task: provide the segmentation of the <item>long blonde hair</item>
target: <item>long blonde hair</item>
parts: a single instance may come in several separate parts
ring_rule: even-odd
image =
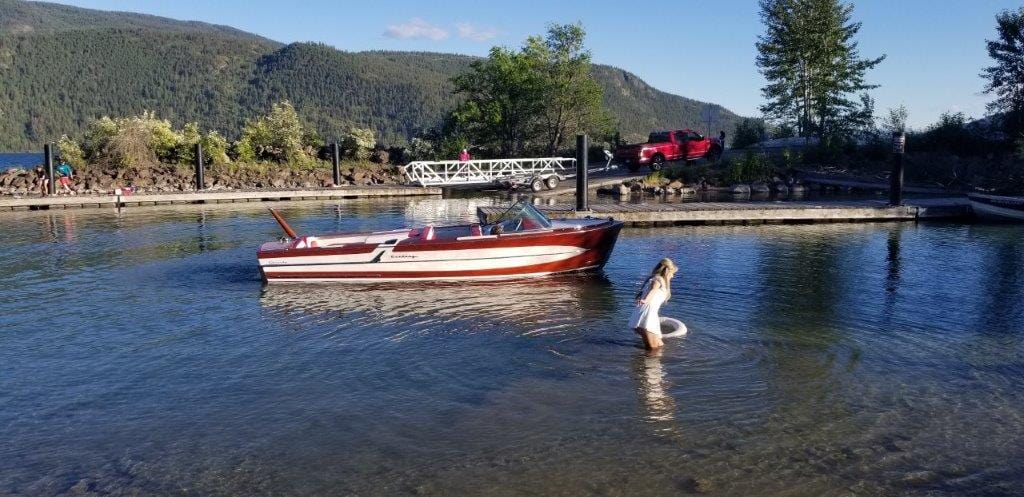
[[[672,260],[668,258],[663,258],[653,269],[650,276],[647,281],[660,277],[667,293],[666,299],[671,298],[671,279],[678,270],[678,268]]]

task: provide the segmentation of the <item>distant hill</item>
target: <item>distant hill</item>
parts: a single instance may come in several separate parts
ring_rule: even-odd
[[[474,58],[462,55],[416,52],[345,52],[316,42],[286,45],[229,27],[129,13],[96,11],[49,3],[0,0],[0,150],[34,149],[65,134],[80,135],[89,121],[103,115],[132,115],[150,109],[178,124],[192,120],[233,137],[247,118],[266,112],[272,102],[287,98],[294,103],[302,118],[328,140],[352,124],[373,127],[385,143],[398,144],[433,126],[457,104],[449,78],[466,70]],[[654,128],[699,127],[704,103],[656,90],[634,75],[613,67],[595,66],[594,74],[605,89],[605,105],[618,120],[623,138],[636,141]],[[717,127],[731,131],[738,116],[715,105]]]

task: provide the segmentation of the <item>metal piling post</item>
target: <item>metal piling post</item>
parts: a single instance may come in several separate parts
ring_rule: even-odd
[[[904,183],[904,159],[906,136],[905,132],[893,132],[893,162],[890,180],[890,205],[894,206],[898,206],[902,204],[902,200]]]
[[[333,174],[333,186],[340,186],[341,181],[340,162],[340,152],[338,142],[331,143]]]
[[[195,151],[195,172],[196,190],[199,191],[205,189],[204,172],[204,161],[202,145],[200,144],[196,144]]]
[[[53,157],[53,145],[49,143],[44,145],[44,163],[45,171],[48,181],[47,192],[52,195],[56,193],[54,164]]]
[[[588,200],[588,179],[587,175],[588,169],[588,142],[586,134],[578,134],[576,142],[576,164],[577,170],[576,181],[576,211],[589,211]]]

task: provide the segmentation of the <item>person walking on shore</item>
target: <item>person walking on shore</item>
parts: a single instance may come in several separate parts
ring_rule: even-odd
[[[658,349],[663,346],[659,312],[661,305],[671,297],[671,280],[677,272],[677,267],[669,258],[663,258],[655,267],[636,296],[636,304],[629,321],[629,325],[642,339],[646,349],[651,350]]]
[[[720,130],[719,141],[719,143],[723,151],[725,147],[726,134],[724,130]]]
[[[48,196],[48,189],[49,179],[47,176],[46,172],[42,166],[36,166],[35,170],[36,182],[36,186],[38,189],[41,196]]]
[[[75,195],[75,192],[70,187],[71,182],[74,178],[74,173],[72,167],[65,162],[61,162],[57,168],[57,172],[59,176],[59,182],[61,186],[61,191],[69,194],[70,195]]]

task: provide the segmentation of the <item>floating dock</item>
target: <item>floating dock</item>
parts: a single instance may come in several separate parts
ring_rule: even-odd
[[[612,217],[631,226],[714,225],[728,224],[821,223],[899,221],[967,219],[973,215],[967,198],[910,199],[901,206],[889,206],[884,200],[839,201],[715,202],[590,204],[591,211],[575,211],[573,206],[567,204],[537,205],[538,209],[553,218]],[[495,206],[477,208],[484,218],[490,219],[500,214],[505,209]]]
[[[114,195],[35,196],[19,198],[7,197],[0,197],[0,212],[11,211],[87,208],[109,208],[185,204],[233,203],[248,202],[346,199],[373,197],[441,195],[441,188],[432,188],[397,186],[368,186],[364,187],[344,187],[324,189],[278,190],[228,190],[124,195],[120,196]]]

